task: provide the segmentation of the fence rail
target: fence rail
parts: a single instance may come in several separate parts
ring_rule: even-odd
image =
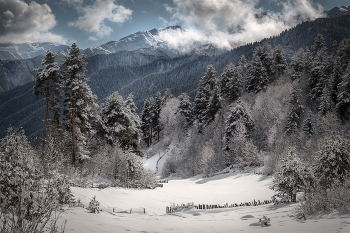
[[[223,205],[217,204],[204,204],[194,205],[194,203],[189,203],[186,205],[184,204],[178,205],[172,204],[169,208],[167,205],[166,209],[166,212],[167,214],[176,212],[181,211],[187,209],[193,208],[198,209],[207,209],[226,208],[231,208],[243,206],[258,206],[273,203],[273,200],[266,200],[262,201],[258,200],[258,201],[255,200],[251,202],[243,202],[239,204],[235,203],[236,204],[229,204],[227,203]]]

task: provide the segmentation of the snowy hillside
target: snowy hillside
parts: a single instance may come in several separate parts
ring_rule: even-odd
[[[350,6],[342,6],[340,7],[336,7],[326,12],[327,13],[327,17],[329,18],[333,18],[342,16],[346,15],[350,15]]]
[[[102,189],[92,189],[72,188],[74,196],[82,201],[85,207],[94,195],[99,202],[103,211],[98,214],[92,214],[81,207],[67,210],[59,219],[68,219],[65,232],[69,233],[78,232],[186,232],[252,232],[339,232],[350,232],[350,214],[339,214],[336,210],[301,222],[296,220],[294,214],[294,209],[299,204],[282,204],[276,206],[272,204],[258,206],[238,207],[208,210],[190,209],[166,215],[166,207],[172,203],[179,204],[192,202],[196,205],[201,204],[230,204],[260,200],[270,199],[273,193],[268,187],[271,183],[272,177],[247,173],[234,172],[209,178],[203,178],[199,176],[184,180],[172,179],[161,188],[153,190],[143,190],[112,188]],[[258,221],[265,215],[271,219],[271,226],[261,227]],[[116,213],[112,213],[114,207]],[[143,213],[144,207],[146,213]]]
[[[167,47],[165,42],[158,36],[159,32],[169,31],[176,30],[183,30],[178,26],[172,26],[160,30],[154,29],[147,31],[142,32],[140,31],[136,33],[132,34],[117,41],[111,41],[98,47],[89,48],[83,51],[83,53],[89,56],[100,54],[109,54],[114,53],[125,50],[126,51],[133,51],[142,49],[147,54],[151,53],[154,54],[154,50],[160,50],[156,52],[157,54],[162,53],[166,54],[170,57],[174,57],[174,56],[179,54],[174,50]]]
[[[47,42],[36,42],[34,43],[12,44],[0,44],[0,59],[3,60],[24,59],[32,58],[37,56],[40,55],[44,55],[48,49],[49,50],[58,53],[63,50],[68,48],[68,46],[64,45],[59,45]]]

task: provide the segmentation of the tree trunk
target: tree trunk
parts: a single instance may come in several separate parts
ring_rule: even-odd
[[[75,124],[75,112],[73,108],[72,113],[72,120],[71,118],[72,124],[72,130],[73,146],[72,162],[73,167],[74,165],[75,167],[76,157],[76,139]]]
[[[44,159],[44,151],[45,147],[46,135],[47,126],[48,110],[48,99],[46,96],[46,101],[45,116],[44,124],[43,135],[43,139],[42,154],[42,162]]]

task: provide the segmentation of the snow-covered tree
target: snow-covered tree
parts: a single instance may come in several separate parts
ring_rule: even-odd
[[[150,146],[152,143],[152,133],[153,135],[152,128],[152,108],[151,110],[152,102],[155,100],[151,97],[150,99],[146,99],[144,102],[144,104],[141,115],[141,128],[143,136],[143,139],[147,145],[148,146]]]
[[[272,56],[273,56],[272,69],[272,73],[277,77],[278,77],[283,74],[287,71],[287,62],[285,58],[283,53],[283,49],[281,45],[278,45],[278,46],[274,48]]]
[[[311,67],[311,75],[309,76],[310,94],[311,98],[314,100],[321,96],[322,92],[327,81],[326,81],[328,76],[329,78],[329,73],[330,63],[327,52],[327,49],[325,45],[325,42],[321,34],[317,34],[319,35],[315,38],[315,41],[313,47]]]
[[[190,97],[186,94],[188,93],[182,93],[178,98],[180,101],[177,112],[175,113],[178,113],[184,116],[188,124],[191,124],[193,120],[193,111],[192,104],[190,101]]]
[[[64,84],[64,111],[65,129],[71,133],[72,141],[72,164],[74,165],[77,160],[82,161],[88,158],[88,152],[85,148],[86,144],[87,135],[91,133],[92,128],[89,119],[89,113],[96,97],[92,93],[90,88],[87,83],[89,79],[85,77],[86,63],[84,60],[85,56],[82,55],[80,50],[74,42],[69,49],[69,53],[62,58],[62,65],[66,67],[63,74]]]
[[[312,47],[313,53],[313,57],[315,57],[317,53],[318,53],[322,50],[325,50],[326,49],[326,45],[325,40],[322,35],[322,34],[319,33],[314,39],[314,43]]]
[[[285,133],[287,135],[296,134],[298,127],[299,129],[300,123],[300,117],[303,110],[303,107],[300,102],[300,91],[298,88],[297,79],[293,84],[290,95],[289,103],[291,104],[291,109],[287,116],[287,121]]]
[[[318,156],[315,157],[316,161],[313,167],[315,175],[319,181],[320,184],[325,187],[330,187],[334,182],[338,181],[343,182],[348,179],[349,174],[350,170],[350,141],[346,138],[340,135],[333,133],[332,135],[325,138],[322,145],[322,149],[318,152]]]
[[[254,122],[250,115],[247,112],[242,102],[238,101],[230,110],[230,112],[226,120],[227,127],[226,128],[226,134],[225,132],[226,137],[232,137],[242,130],[240,127],[241,125],[238,123],[242,122],[244,127],[246,127],[246,129],[252,129],[254,126]]]
[[[215,159],[214,161],[215,152],[213,148],[213,143],[214,142],[210,141],[206,143],[202,151],[202,155],[201,164],[203,171],[203,172],[207,177],[212,174],[216,171],[215,166]]]
[[[200,126],[203,126],[204,123],[208,123],[208,119],[212,117],[207,115],[209,102],[217,85],[217,79],[215,75],[215,70],[213,66],[212,65],[208,65],[206,73],[201,79],[198,87],[197,94],[194,101],[194,112],[196,119],[197,119]]]
[[[45,174],[41,168],[38,157],[29,142],[23,131],[18,131],[12,128],[9,128],[5,137],[0,142],[0,213],[1,219],[0,232],[44,232],[45,229],[51,232],[55,232],[57,217],[62,205],[71,203],[72,199],[68,182],[65,177],[57,173],[57,170],[51,170]]]
[[[220,90],[218,85],[216,86],[215,86],[211,96],[208,103],[205,113],[206,117],[206,120],[207,124],[214,121],[216,115],[222,107],[222,100]]]
[[[323,89],[322,93],[320,97],[320,102],[319,109],[320,113],[324,115],[325,114],[332,111],[333,109],[332,92],[329,86],[331,85],[326,84]]]
[[[225,165],[228,166],[238,161],[237,158],[238,155],[242,155],[244,153],[238,152],[236,154],[237,150],[243,151],[243,143],[237,143],[239,141],[246,140],[246,132],[254,127],[254,122],[250,115],[247,112],[242,102],[238,101],[230,110],[230,112],[226,120],[225,136],[224,138],[225,144],[224,148],[225,152]],[[242,146],[239,148],[238,144]]]
[[[292,202],[296,202],[296,196],[297,192],[304,191],[312,190],[315,185],[315,180],[312,171],[305,164],[301,162],[296,153],[295,148],[290,148],[286,157],[282,159],[278,168],[274,175],[273,180],[273,184],[269,187],[273,190],[277,192],[279,196],[287,195]]]
[[[300,78],[301,75],[304,70],[304,55],[305,57],[304,49],[300,48],[296,54],[292,57],[292,61],[291,65],[293,73],[292,75],[292,79],[294,80]]]
[[[349,64],[344,75],[342,77],[341,81],[338,85],[337,101],[336,108],[339,115],[342,120],[349,120],[350,118],[350,64]]]
[[[49,111],[53,114],[52,119],[50,125],[58,130],[60,129],[60,123],[61,111],[60,100],[62,99],[62,95],[61,91],[63,87],[62,78],[60,71],[60,68],[55,60],[58,55],[55,53],[48,50],[41,64],[44,67],[38,69],[37,72],[36,84],[34,86],[34,93],[38,99],[39,94],[45,97],[45,115],[43,135],[43,151],[45,148],[45,143],[48,124],[48,117]]]
[[[131,146],[136,150],[135,153],[138,149],[138,142],[141,137],[141,120],[136,111],[138,109],[137,108],[134,102],[134,97],[132,93],[130,93],[125,102],[125,107],[128,113],[131,123],[132,124],[128,126],[128,140],[129,146]]]
[[[160,92],[157,92],[156,96],[152,105],[151,104],[152,116],[152,126],[154,130],[157,134],[157,139],[158,143],[160,139],[160,133],[162,129],[161,125],[159,123],[160,113],[162,109],[164,101],[162,96]]]
[[[231,103],[232,102],[236,101],[241,95],[242,89],[242,75],[236,66],[232,63],[228,65],[220,76],[219,79],[219,83],[221,91],[221,93],[224,99]]]
[[[122,148],[127,149],[131,146],[133,147],[137,147],[137,142],[139,138],[140,134],[140,122],[139,118],[136,114],[135,110],[135,106],[133,102],[133,97],[134,96],[130,95],[125,103],[123,99],[118,92],[114,92],[106,99],[106,103],[104,107],[101,112],[101,116],[103,123],[104,133],[107,140],[111,145],[115,142],[118,142]]]
[[[311,137],[314,135],[315,135],[315,131],[313,121],[312,123],[312,119],[311,112],[310,115],[309,113],[303,123],[303,130],[306,136],[310,138]]]
[[[252,60],[249,64],[247,77],[246,88],[247,91],[256,93],[267,88],[267,84],[269,83],[268,74],[265,67],[264,67],[260,57],[256,54],[255,53]]]

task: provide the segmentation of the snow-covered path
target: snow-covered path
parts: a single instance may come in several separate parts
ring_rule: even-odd
[[[299,222],[294,219],[293,211],[297,204],[287,204],[275,206],[272,204],[260,206],[241,207],[207,210],[199,210],[195,209],[166,215],[165,208],[172,203],[178,204],[192,202],[196,204],[229,204],[269,199],[273,194],[268,187],[271,182],[271,177],[246,173],[229,173],[209,178],[196,177],[191,179],[171,179],[164,187],[153,190],[142,190],[111,188],[101,190],[95,189],[89,189],[73,188],[73,193],[86,206],[95,194],[103,210],[100,214],[92,214],[81,208],[68,209],[66,213],[61,215],[61,219],[67,219],[66,232],[168,232],[241,232],[312,232],[345,232],[350,232],[350,214],[341,215],[335,211],[327,214],[309,219],[304,222]],[[262,228],[258,223],[258,219],[266,214],[271,220],[271,226]],[[134,209],[133,213],[112,213],[113,207],[118,210],[127,210]],[[146,215],[141,211],[140,207],[146,208]]]

